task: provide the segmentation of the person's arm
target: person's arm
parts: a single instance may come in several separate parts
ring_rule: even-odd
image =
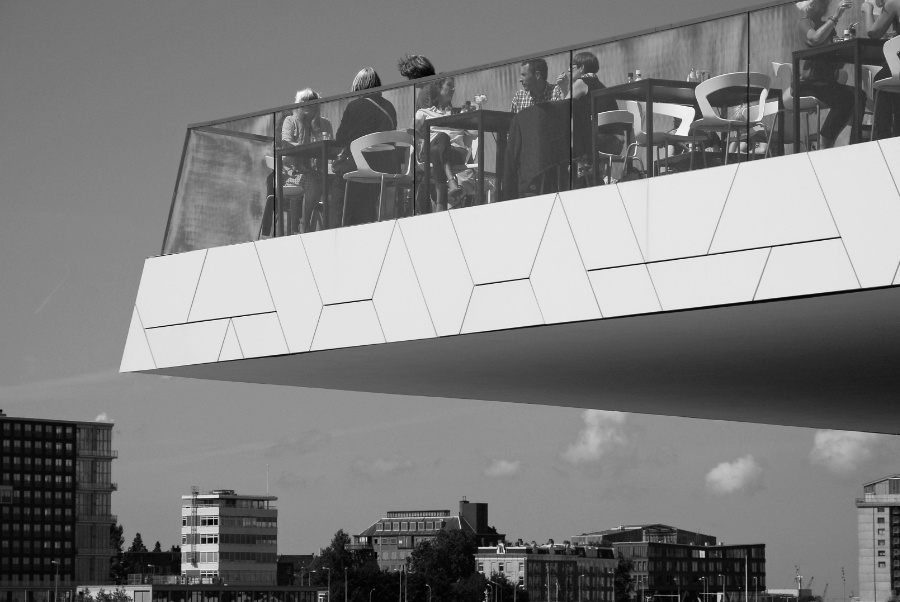
[[[587,84],[583,80],[579,79],[580,80],[576,80],[572,86],[571,95],[571,99],[577,99],[581,98],[586,95],[589,91]]]
[[[296,146],[300,143],[292,141],[292,125],[294,121],[293,116],[289,116],[284,119],[282,126],[281,138],[282,143]]]
[[[867,36],[872,39],[879,39],[886,33],[897,13],[896,3],[892,2],[886,2],[880,15],[876,19],[873,13],[874,7],[873,3],[868,0],[861,6],[864,17]]]

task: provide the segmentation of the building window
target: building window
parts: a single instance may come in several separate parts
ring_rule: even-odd
[[[877,530],[877,534],[879,535],[883,535],[885,534],[885,530],[884,528],[880,528]]]
[[[880,524],[884,524],[885,522],[885,518],[883,517],[878,517],[877,519],[877,523]]]
[[[878,552],[878,556],[880,557],[884,557],[886,554],[887,553],[883,550],[879,550]]]
[[[878,541],[877,545],[882,546],[886,545],[885,544],[885,540],[878,540]]]
[[[877,510],[877,512],[881,513],[885,512],[885,507],[878,507]]]
[[[878,568],[886,568],[886,562],[882,561],[880,562],[878,562]]]

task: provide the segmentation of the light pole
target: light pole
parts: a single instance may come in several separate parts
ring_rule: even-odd
[[[675,578],[677,587],[678,597],[678,602],[681,602],[680,591],[680,581],[677,575]]]
[[[347,573],[348,567],[344,567],[344,590],[345,598],[344,602],[347,602],[348,590],[348,582]]]
[[[431,602],[432,596],[431,586],[428,584],[426,584],[425,587],[427,588],[428,594],[428,602]]]
[[[722,574],[717,575],[722,578],[722,591],[723,595],[722,602],[725,602],[725,576]]]
[[[700,580],[704,582],[704,602],[706,602],[708,595],[708,579],[704,576],[705,577],[700,577]]]
[[[311,587],[311,576],[312,574],[318,572],[315,570],[309,570],[308,572],[307,570],[308,580],[308,586]],[[302,577],[301,579],[301,588],[302,586]]]
[[[584,574],[580,574],[579,579],[579,602],[582,602],[583,592],[583,582]]]
[[[369,593],[369,602],[373,601],[372,600],[372,594],[375,590],[375,588],[372,588]]]
[[[754,602],[758,601],[758,577],[754,576],[753,578],[754,590]]]
[[[331,602],[330,598],[331,592],[330,582],[331,574],[332,571],[330,567],[322,567],[324,571],[325,570],[328,571],[328,594],[327,598],[328,602]]]
[[[54,588],[54,602],[58,602],[58,588],[59,566],[59,560],[55,560],[51,563],[56,565],[55,587]]]

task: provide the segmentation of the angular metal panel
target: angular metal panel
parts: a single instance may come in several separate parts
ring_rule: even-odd
[[[645,264],[592,271],[588,275],[602,314],[604,318],[656,312],[661,311],[661,307]]]
[[[221,350],[219,356],[218,361],[224,361],[235,360],[244,358],[235,330],[234,323],[229,323]]]
[[[307,257],[303,243],[304,236],[289,236],[256,242],[259,257],[290,353],[309,351],[321,312],[322,302]]]
[[[156,365],[153,358],[137,308],[134,308],[126,341],[125,347],[120,365],[119,372],[131,372],[145,370],[155,369]]]
[[[878,142],[834,148],[825,153],[813,153],[809,155],[841,237],[862,287],[884,286],[891,283],[900,258],[900,196]]]
[[[371,301],[354,302],[327,306],[323,307],[322,314],[316,331],[311,350],[318,350],[342,348],[376,344],[385,342],[384,334],[380,326],[374,305]]]
[[[643,263],[644,260],[617,186],[603,186],[563,192],[559,194],[585,269],[590,270]]]
[[[394,226],[393,220],[344,228],[315,232],[303,235],[303,243],[323,304],[327,305],[371,299],[373,295]]]
[[[429,338],[437,336],[432,322],[398,223],[395,228],[385,258],[373,298],[374,306],[387,342]]]
[[[472,291],[474,285],[448,212],[440,212],[397,221],[404,240],[436,332],[438,337],[459,334]]]
[[[473,281],[476,285],[528,278],[552,207],[557,195],[551,194],[468,208],[464,210],[449,212],[453,223]]]
[[[648,264],[649,272],[662,307],[665,311],[752,301],[769,253],[769,249],[756,250],[730,253]]]
[[[769,299],[856,289],[860,287],[841,239],[837,239],[773,248],[760,282],[756,300]]]
[[[273,313],[236,317],[232,321],[244,358],[270,356],[284,354],[289,352],[277,313]]]
[[[148,258],[145,262],[137,297],[136,304],[145,328],[178,324],[187,322],[207,250],[201,250],[180,254]]]
[[[208,363],[218,361],[230,319],[222,319],[154,328],[145,330],[152,354],[158,368]]]
[[[530,281],[545,323],[554,323],[601,318],[599,309],[561,202],[557,201],[554,205],[531,273]]]
[[[710,249],[710,253],[742,250],[830,238],[839,235],[807,154],[805,153],[742,163],[739,167]]]
[[[737,164],[715,168],[670,175],[648,180],[630,182],[618,185],[631,223],[644,256],[648,262],[702,255],[707,253],[737,171]]]
[[[475,286],[462,328],[463,333],[483,332],[537,325],[544,323],[529,280],[522,280]]]
[[[188,320],[192,322],[274,311],[274,307],[254,242],[209,249],[197,287],[197,290]]]

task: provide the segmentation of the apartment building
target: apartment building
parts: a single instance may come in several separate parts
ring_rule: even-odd
[[[895,474],[864,484],[864,497],[856,499],[858,530],[858,569],[860,602],[885,602],[900,590],[900,474]]]

